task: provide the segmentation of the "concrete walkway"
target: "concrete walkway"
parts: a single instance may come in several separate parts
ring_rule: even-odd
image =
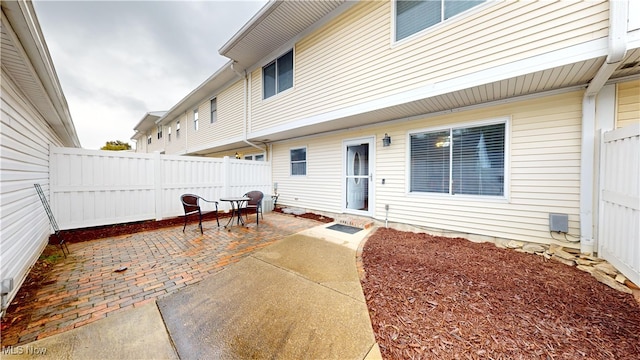
[[[191,285],[144,306],[125,311],[76,329],[17,347],[3,349],[2,358],[135,359],[200,359],[205,358],[228,359],[260,358],[359,359],[377,359],[381,357],[375,342],[356,267],[356,248],[369,231],[363,230],[353,235],[326,229],[326,224],[287,237],[254,253],[195,284]]]

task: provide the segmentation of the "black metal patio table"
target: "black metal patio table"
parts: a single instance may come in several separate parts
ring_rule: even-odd
[[[219,199],[222,201],[229,202],[231,205],[231,214],[230,218],[228,222],[225,227],[231,226],[235,215],[237,218],[237,224],[239,225],[241,222],[244,227],[245,223],[241,215],[242,206],[243,202],[247,202],[251,199],[247,197],[227,197]]]

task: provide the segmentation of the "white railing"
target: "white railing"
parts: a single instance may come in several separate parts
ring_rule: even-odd
[[[259,190],[266,194],[271,194],[271,165],[267,162],[248,161],[225,158],[213,158],[107,151],[52,147],[50,151],[50,203],[60,229],[70,229],[173,217],[183,215],[183,209],[179,199],[181,194],[193,193],[209,200],[216,200],[226,196],[239,196],[251,190]],[[213,205],[202,202],[203,212],[214,209]],[[228,203],[221,202],[218,207],[223,211],[228,209]]]
[[[601,134],[600,154],[600,195],[598,231],[598,248],[599,256],[610,262],[631,281],[640,285],[640,123]]]

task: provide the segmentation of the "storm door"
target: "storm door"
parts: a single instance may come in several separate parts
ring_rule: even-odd
[[[370,200],[373,198],[372,193],[372,184],[371,151],[373,144],[373,139],[363,139],[361,140],[351,141],[345,142],[345,167],[344,171],[345,177],[345,200],[344,204],[345,212],[369,216],[371,215],[371,205]]]

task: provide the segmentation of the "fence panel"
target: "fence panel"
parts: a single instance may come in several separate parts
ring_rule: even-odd
[[[628,278],[636,284],[640,284],[640,124],[636,124],[604,133],[601,137],[601,158],[599,222],[598,245],[599,256],[605,259],[611,263]]]
[[[212,201],[225,196],[239,196],[251,190],[260,190],[269,195],[271,187],[271,165],[266,162],[183,156],[90,150],[52,147],[50,155],[50,196],[53,212],[61,229],[70,229],[180,216],[184,213],[179,198],[183,193],[194,193]],[[213,210],[214,206],[203,202],[203,211]],[[220,210],[226,210],[228,204],[220,203]]]

